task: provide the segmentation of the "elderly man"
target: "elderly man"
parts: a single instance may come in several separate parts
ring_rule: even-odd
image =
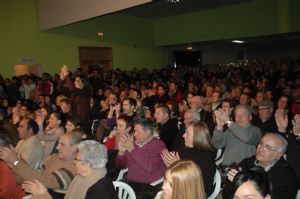
[[[159,179],[164,176],[165,167],[164,163],[161,157],[161,153],[165,148],[165,144],[160,140],[154,137],[153,131],[154,127],[151,121],[146,119],[141,119],[135,123],[134,130],[134,139],[128,135],[122,135],[119,142],[119,151],[115,161],[116,167],[121,168],[128,168],[128,176],[127,174],[128,183],[135,189],[138,198],[146,198],[142,196],[146,192],[153,190],[153,188],[149,184]]]
[[[63,198],[75,174],[75,167],[73,162],[77,154],[77,145],[81,140],[80,134],[75,132],[73,133],[67,133],[61,136],[59,140],[59,145],[57,146],[58,154],[53,155],[49,157],[43,166],[43,171],[38,171],[34,170],[23,160],[18,157],[14,150],[7,148],[0,148],[0,158],[12,167],[13,170],[20,179],[18,180],[21,182],[28,180],[32,181],[36,179],[38,180],[49,189],[49,191],[53,198]]]
[[[216,118],[217,125],[213,133],[212,141],[215,148],[221,148],[225,147],[223,159],[223,165],[229,165],[233,163],[237,163],[245,158],[250,157],[255,154],[255,149],[262,135],[261,130],[257,127],[251,124],[252,115],[246,106],[238,105],[235,110],[235,122],[231,121],[230,120],[228,112],[221,109],[214,111]],[[225,124],[229,125],[227,130],[223,129]]]
[[[291,167],[287,163],[283,157],[284,154],[287,148],[287,142],[283,137],[278,134],[268,133],[264,136],[263,136],[258,145],[256,151],[256,155],[250,158],[243,160],[239,165],[240,169],[246,170],[254,166],[261,166],[266,172],[272,185],[272,190],[271,195],[272,199],[295,199],[297,193],[298,187],[298,182],[295,174]],[[232,181],[234,177],[238,172],[236,169],[231,169],[227,176],[228,176],[229,181]],[[226,195],[230,188],[230,183],[225,186],[223,193],[223,198],[226,199],[227,197]]]

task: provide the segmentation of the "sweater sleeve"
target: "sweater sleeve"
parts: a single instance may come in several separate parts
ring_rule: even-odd
[[[69,186],[74,176],[74,170],[70,167],[74,165],[70,165],[65,167],[66,168],[61,168],[55,171],[50,173],[46,173],[45,171],[38,171],[30,168],[24,161],[20,161],[18,165],[13,168],[15,173],[20,177],[24,179],[25,180],[29,180],[33,181],[35,179],[39,180],[40,182],[48,188],[53,189],[61,189],[66,190]],[[52,159],[47,160],[52,162]]]
[[[222,130],[217,129],[217,126],[213,132],[212,141],[212,142],[215,148],[222,148],[226,145],[227,137],[227,132],[223,132]]]

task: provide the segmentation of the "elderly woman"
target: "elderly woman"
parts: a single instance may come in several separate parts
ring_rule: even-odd
[[[78,153],[74,162],[76,169],[77,174],[73,180],[65,196],[65,199],[95,199],[100,197],[106,199],[113,199],[117,198],[114,187],[111,180],[106,176],[106,170],[105,166],[107,161],[107,152],[105,146],[95,141],[91,140],[87,140],[81,142],[78,146]],[[33,182],[27,181],[22,185],[26,192],[32,193],[33,198],[45,197],[43,198],[51,198],[46,189],[40,182],[36,181]]]
[[[213,191],[213,182],[216,169],[214,158],[214,152],[213,154],[214,149],[212,145],[209,130],[207,126],[204,122],[193,122],[187,126],[185,134],[183,135],[184,139],[185,148],[179,148],[178,152],[170,152],[166,149],[162,152],[161,157],[162,155],[163,160],[167,167],[173,163],[181,159],[186,159],[194,161],[200,168],[203,172],[203,176],[205,188],[206,195],[210,195]]]

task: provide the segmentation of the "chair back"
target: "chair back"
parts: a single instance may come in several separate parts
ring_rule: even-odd
[[[221,190],[221,176],[220,172],[216,169],[216,171],[214,179],[214,188],[215,186],[213,193],[206,199],[215,199],[217,197]]]
[[[113,181],[114,186],[118,193],[118,198],[121,199],[136,199],[135,193],[133,189],[127,184],[123,182],[119,181]]]

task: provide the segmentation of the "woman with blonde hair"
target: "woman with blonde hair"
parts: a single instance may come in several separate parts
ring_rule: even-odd
[[[167,169],[165,173],[165,177],[161,192],[159,192],[155,199],[205,199],[206,195],[204,189],[202,173],[200,169],[193,161],[187,160],[181,160],[174,163],[169,167]]]

